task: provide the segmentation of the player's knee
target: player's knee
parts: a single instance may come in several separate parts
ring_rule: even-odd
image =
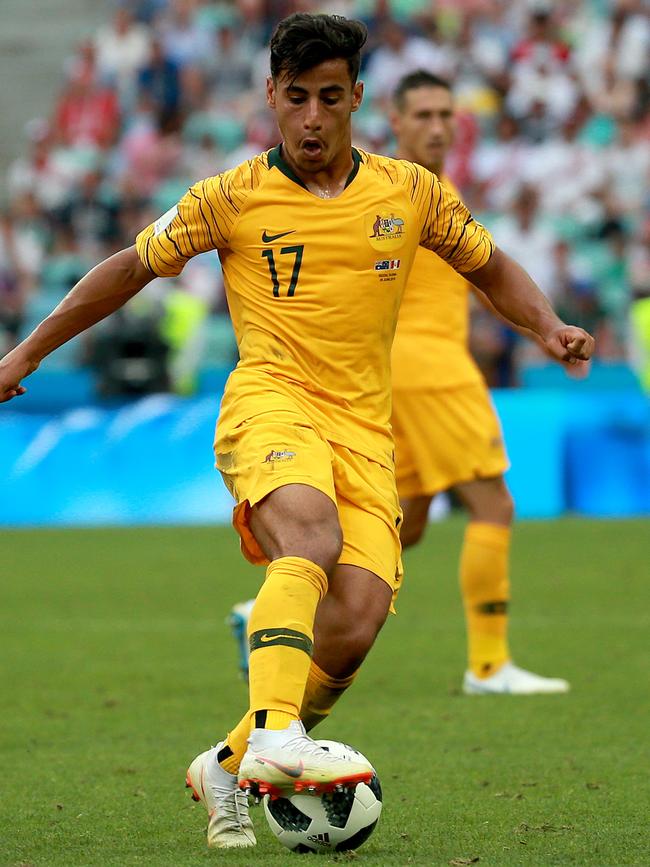
[[[510,525],[514,517],[514,501],[503,479],[498,489],[498,493],[495,498],[494,507],[496,512],[495,517],[499,519],[499,523]]]
[[[420,516],[416,518],[413,517],[405,518],[400,528],[400,538],[401,544],[404,549],[416,544],[421,540],[425,530],[427,521],[426,516]]]
[[[342,549],[343,541],[342,532],[338,521],[305,521],[301,523],[298,547],[299,555],[319,565],[328,576],[338,563]]]
[[[321,536],[310,540],[307,547],[311,552],[307,558],[318,564],[328,576],[331,573],[338,563],[342,549],[343,540],[340,528],[338,526],[325,533],[321,534]]]
[[[471,520],[477,522],[497,523],[508,526],[512,523],[514,516],[514,503],[503,476],[494,478],[477,480],[465,486],[458,489],[461,499],[468,510]]]

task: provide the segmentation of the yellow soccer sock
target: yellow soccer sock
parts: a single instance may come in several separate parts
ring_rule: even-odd
[[[224,745],[216,756],[220,764],[228,773],[238,774],[239,766],[248,746],[248,739],[250,732],[250,714],[247,712],[235,729],[229,732]]]
[[[478,677],[486,677],[493,673],[510,658],[507,636],[509,591],[509,555],[511,531],[509,526],[479,522],[470,522],[466,528],[460,564],[460,581],[466,620],[469,669]]]
[[[250,658],[249,663],[249,679],[251,727],[278,729],[286,728],[292,719],[298,719],[311,661],[313,641],[313,627],[316,609],[327,589],[326,573],[316,564],[301,557],[283,557],[272,562],[267,569],[266,579],[257,597],[249,623]]]
[[[328,717],[333,706],[355,679],[357,671],[345,678],[334,678],[326,673],[312,660],[308,675],[300,716],[308,732]]]

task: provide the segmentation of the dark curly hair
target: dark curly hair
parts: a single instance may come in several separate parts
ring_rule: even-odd
[[[360,52],[367,39],[367,29],[362,22],[335,15],[296,13],[280,21],[272,36],[270,44],[270,58],[271,72],[274,79],[285,74],[292,82],[302,73],[328,60],[343,59],[347,61],[352,83],[356,82],[360,66]]]

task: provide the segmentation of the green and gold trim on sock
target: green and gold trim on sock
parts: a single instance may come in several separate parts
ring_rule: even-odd
[[[508,613],[508,600],[500,600],[498,601],[486,602],[480,603],[475,606],[477,613],[487,615],[504,615]]]
[[[269,628],[256,631],[250,635],[249,644],[251,653],[255,650],[262,648],[283,645],[304,651],[310,658],[313,650],[313,642],[307,635],[298,631],[287,628]]]

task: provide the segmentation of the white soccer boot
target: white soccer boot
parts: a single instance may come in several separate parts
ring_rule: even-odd
[[[469,670],[465,672],[463,684],[463,692],[468,695],[501,694],[521,695],[544,694],[557,694],[569,692],[570,684],[565,679],[544,677],[515,666],[512,662],[508,661],[489,677],[483,678],[478,678]]]
[[[374,773],[367,765],[333,754],[306,735],[303,724],[297,720],[291,722],[288,728],[278,731],[263,729],[253,729],[249,738],[249,746],[240,766],[239,783],[241,788],[257,797],[268,794],[273,798],[284,797],[293,792],[301,792],[317,795],[355,786],[359,782],[369,783]]]
[[[236,776],[225,771],[217,761],[217,755],[223,744],[223,742],[196,757],[188,769],[186,777],[186,787],[191,788],[193,800],[202,802],[208,812],[209,818],[207,834],[207,843],[209,848],[244,848],[256,845],[256,840],[252,824],[248,814],[248,800],[246,794],[239,789]]]

